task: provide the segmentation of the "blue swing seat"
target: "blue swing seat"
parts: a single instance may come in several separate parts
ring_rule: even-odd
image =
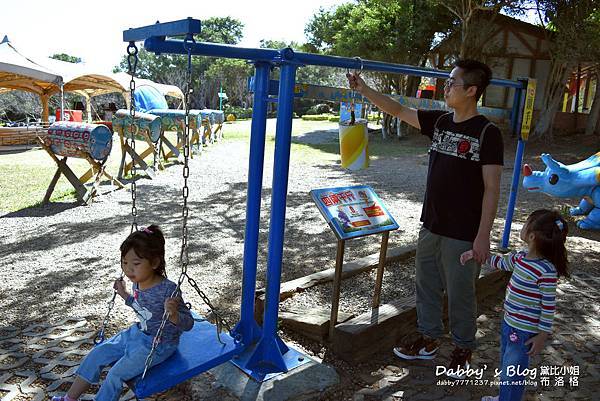
[[[168,389],[188,379],[230,360],[245,349],[242,344],[236,344],[231,336],[227,333],[220,333],[222,345],[217,338],[215,325],[199,317],[196,313],[192,312],[195,322],[192,330],[185,332],[181,335],[177,351],[164,362],[149,369],[143,381],[140,375],[132,380],[131,386],[137,398],[143,398]]]

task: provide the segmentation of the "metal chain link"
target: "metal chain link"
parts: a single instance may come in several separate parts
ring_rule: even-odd
[[[129,73],[131,75],[130,86],[130,105],[129,112],[131,121],[130,122],[130,137],[128,141],[126,137],[126,145],[130,147],[134,155],[135,153],[136,144],[135,139],[135,129],[134,125],[136,108],[134,95],[136,86],[135,79],[135,73],[137,68],[138,58],[138,49],[134,42],[130,42],[127,48],[128,57],[127,58]],[[131,233],[135,230],[138,230],[137,219],[137,213],[136,200],[137,196],[136,187],[136,181],[137,169],[135,160],[132,155],[132,170],[131,189],[132,207],[131,212],[132,216]]]
[[[131,76],[130,85],[130,119],[131,117],[130,129],[131,137],[130,135],[131,144],[127,138],[125,138],[126,144],[135,154],[135,128],[133,123],[135,116],[135,102],[134,98],[135,84],[134,78],[138,60],[138,49],[134,42],[129,42],[127,49],[127,59],[129,71]],[[131,182],[132,204],[131,212],[132,216],[131,233],[135,230],[138,230],[137,222],[136,189],[135,176],[137,172],[135,162],[132,157],[132,178]],[[102,343],[105,338],[105,331],[109,321],[112,310],[114,306],[118,290],[114,289],[112,298],[108,303],[108,310],[103,320],[102,325],[94,339],[95,345]],[[124,274],[121,269],[119,280],[123,280]],[[103,172],[104,162],[100,168]]]
[[[350,125],[354,125],[356,120],[355,115],[355,91],[353,88],[351,91],[351,97],[350,112],[351,116]],[[360,71],[357,72],[356,69],[354,73],[358,76],[362,73],[363,67],[363,63],[361,58],[359,57],[354,57],[355,60],[359,61],[361,66]]]
[[[118,291],[114,290],[113,295],[111,299],[108,303],[108,309],[106,314],[103,320],[102,325],[95,337],[94,340],[94,344],[98,345],[99,344],[103,342],[105,338],[105,331],[108,324],[111,312],[114,306],[116,297],[117,296],[117,292]]]
[[[181,272],[177,281],[177,285],[170,298],[179,297],[181,290],[181,286],[186,278],[188,282],[198,294],[202,300],[209,308],[215,319],[217,335],[218,341],[222,344],[226,344],[221,340],[220,333],[223,327],[229,332],[231,332],[231,328],[228,323],[217,311],[206,294],[201,290],[195,280],[189,276],[187,271],[189,262],[188,241],[188,226],[189,208],[188,204],[189,190],[188,183],[189,173],[190,139],[190,128],[189,117],[192,89],[192,75],[191,48],[190,44],[195,42],[192,35],[188,35],[184,41],[184,46],[187,51],[187,55],[186,86],[184,94],[185,112],[185,127],[183,141],[184,166],[183,167],[183,184],[182,195],[183,199],[182,214],[182,229],[181,233],[182,241],[179,261],[181,268]],[[157,347],[160,343],[165,324],[168,319],[168,313],[165,308],[160,326],[153,340],[152,347],[149,354],[146,359],[142,379],[144,379],[146,374],[152,363],[152,360]],[[242,339],[236,339],[237,343]]]
[[[183,207],[182,214],[183,218],[182,227],[182,246],[180,255],[181,273],[178,279],[176,287],[170,297],[177,296],[180,291],[181,285],[187,275],[187,266],[189,262],[187,250],[187,221],[189,214],[189,209],[187,204],[187,200],[189,193],[189,189],[187,182],[189,175],[189,168],[188,164],[189,152],[189,99],[191,88],[191,48],[189,44],[193,39],[188,35],[184,42],[184,46],[188,49],[187,61],[188,61],[185,78],[186,86],[184,94],[185,112],[185,119],[184,142],[183,147],[184,159],[183,176],[184,180],[183,189]],[[153,357],[157,347],[160,343],[165,324],[168,319],[168,312],[165,308],[162,318],[161,324],[153,340],[152,347],[149,354],[146,359],[142,379],[143,379],[151,365]]]

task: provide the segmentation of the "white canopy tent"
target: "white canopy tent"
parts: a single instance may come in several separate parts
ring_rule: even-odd
[[[130,98],[129,89],[130,75],[123,73],[111,73],[96,71],[82,63],[71,63],[48,58],[40,62],[36,62],[22,55],[10,42],[6,36],[0,44],[0,93],[12,90],[23,90],[39,94],[42,105],[42,118],[43,122],[48,122],[48,99],[50,95],[64,91],[73,92],[85,97],[87,106],[87,117],[91,120],[91,97],[109,93],[119,92],[123,95],[128,106]],[[152,86],[164,95],[175,97],[183,102],[184,96],[180,88],[172,85],[159,84],[149,80],[136,78],[136,88],[145,85]]]
[[[63,83],[62,76],[56,73],[23,55],[10,43],[7,36],[5,36],[0,44],[0,93],[12,90],[22,90],[38,94],[41,100],[43,110],[42,117],[43,121],[48,121],[48,98],[52,94],[60,91]]]

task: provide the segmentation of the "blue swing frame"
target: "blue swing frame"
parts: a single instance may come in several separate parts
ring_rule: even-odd
[[[227,361],[231,361],[257,381],[263,381],[308,362],[309,358],[287,346],[277,335],[277,325],[285,223],[285,215],[291,142],[294,91],[296,70],[299,66],[314,65],[394,73],[447,79],[447,71],[367,60],[296,52],[289,48],[279,50],[250,48],[219,44],[198,42],[185,45],[183,40],[167,39],[168,36],[183,36],[190,38],[201,32],[201,21],[190,18],[182,20],[126,30],[123,34],[123,42],[144,41],[144,48],[154,53],[188,55],[188,47],[193,55],[242,59],[253,62],[255,67],[254,84],[254,105],[252,114],[244,249],[241,310],[240,320],[230,334],[242,340],[236,345],[231,336],[223,334],[227,345],[223,348],[216,338],[213,325],[207,322],[197,323],[192,331],[183,335],[178,353],[175,357],[150,370],[143,383],[138,380],[135,391],[139,398],[164,390],[184,380]],[[266,282],[266,301],[262,328],[254,320],[258,241],[267,112],[268,102],[278,102],[274,158],[272,192]],[[519,137],[503,242],[506,248],[517,193],[524,143],[520,135],[520,123],[523,112],[523,92],[527,86],[527,80],[492,79],[491,84],[515,89],[510,126]],[[277,98],[269,96],[270,72],[275,66],[281,69]]]

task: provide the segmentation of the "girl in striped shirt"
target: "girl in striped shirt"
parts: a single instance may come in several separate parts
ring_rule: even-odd
[[[551,330],[555,309],[555,296],[558,276],[568,276],[565,242],[568,232],[567,222],[555,211],[541,209],[533,212],[528,218],[520,233],[520,237],[527,245],[527,249],[502,255],[491,255],[486,262],[492,267],[513,272],[506,291],[501,336],[501,350],[500,395],[496,397],[484,397],[481,401],[521,401],[524,392],[523,371],[529,367],[529,357],[535,355],[541,351]],[[460,256],[462,265],[473,258],[471,250]]]

